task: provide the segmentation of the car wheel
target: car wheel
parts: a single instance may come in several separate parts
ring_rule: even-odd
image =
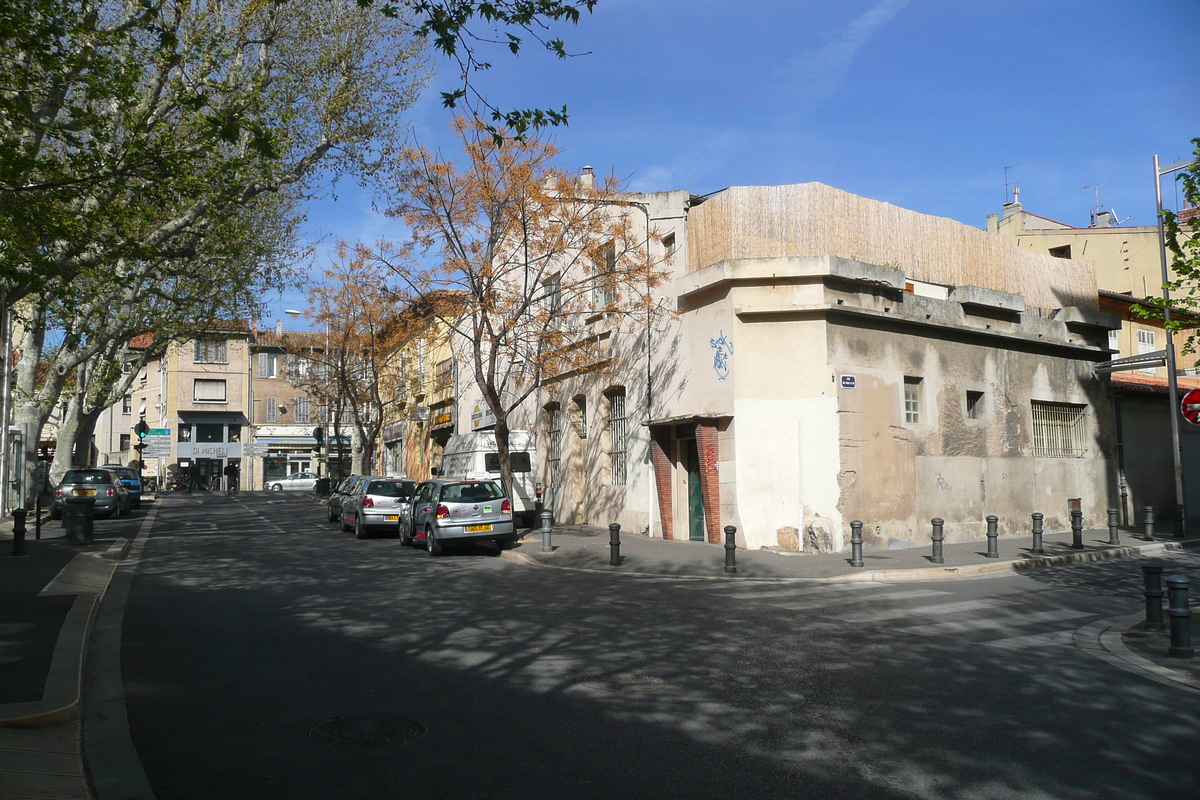
[[[328,508],[327,518],[329,522],[333,522],[337,521],[338,517],[337,513],[332,506]]]
[[[500,550],[506,550],[514,548],[516,541],[514,536],[500,538],[495,540],[496,544]]]
[[[271,485],[271,489],[274,491],[279,492],[283,490],[283,486],[278,483]]]
[[[443,548],[441,544],[437,539],[432,528],[426,528],[426,546],[428,554],[432,557],[440,556],[443,552]]]
[[[348,523],[347,524],[344,508],[340,517],[340,528],[343,533],[352,529]]]
[[[408,532],[402,519],[398,524],[398,533],[401,545],[408,547],[413,545],[413,537]]]
[[[353,526],[355,538],[358,539],[363,539],[367,538],[367,533],[362,524],[362,518],[356,514]]]

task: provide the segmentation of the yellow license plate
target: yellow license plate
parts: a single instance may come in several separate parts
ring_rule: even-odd
[[[465,528],[467,532],[484,532],[492,530],[492,524],[482,524],[480,525],[469,525]]]
[[[80,490],[76,490],[75,493],[78,496],[93,496],[96,494],[96,490],[92,489],[84,489]]]
[[[386,521],[398,521],[399,518],[398,515],[387,515],[385,518]]]

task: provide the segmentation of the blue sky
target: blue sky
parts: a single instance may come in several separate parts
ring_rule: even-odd
[[[479,84],[499,107],[568,107],[571,125],[554,133],[564,167],[594,166],[599,173],[615,172],[637,191],[686,189],[701,195],[732,185],[768,185],[819,181],[854,193],[980,227],[1005,199],[1005,165],[1027,210],[1075,225],[1086,225],[1098,188],[1101,203],[1132,225],[1154,222],[1152,155],[1167,163],[1188,157],[1200,129],[1199,3],[1194,0],[1125,1],[829,0],[600,0],[595,13],[561,32],[572,52],[589,53],[563,62],[531,48],[515,58],[497,50]],[[310,206],[309,236],[324,239],[317,260],[326,259],[334,239],[402,238],[402,229],[373,210],[370,196],[344,180],[336,194]],[[411,113],[414,135],[428,145],[454,150],[436,92],[453,87],[454,73],[446,68]],[[277,309],[304,307],[301,292],[280,297]],[[1172,204],[1174,188],[1164,180],[1165,202]]]

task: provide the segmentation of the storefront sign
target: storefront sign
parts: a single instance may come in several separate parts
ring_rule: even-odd
[[[494,427],[496,424],[496,419],[494,413],[488,408],[482,408],[478,405],[475,405],[471,416],[471,426],[472,430],[476,430],[487,427]]]
[[[432,419],[431,427],[437,429],[437,428],[452,427],[454,424],[454,413],[452,409],[438,413]]]
[[[178,458],[237,458],[242,456],[242,443],[188,443],[180,442],[178,446],[177,454]]]

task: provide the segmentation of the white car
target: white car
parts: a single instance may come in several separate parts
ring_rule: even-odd
[[[318,477],[315,473],[300,472],[284,477],[271,479],[266,482],[267,488],[273,491],[313,491]]]

